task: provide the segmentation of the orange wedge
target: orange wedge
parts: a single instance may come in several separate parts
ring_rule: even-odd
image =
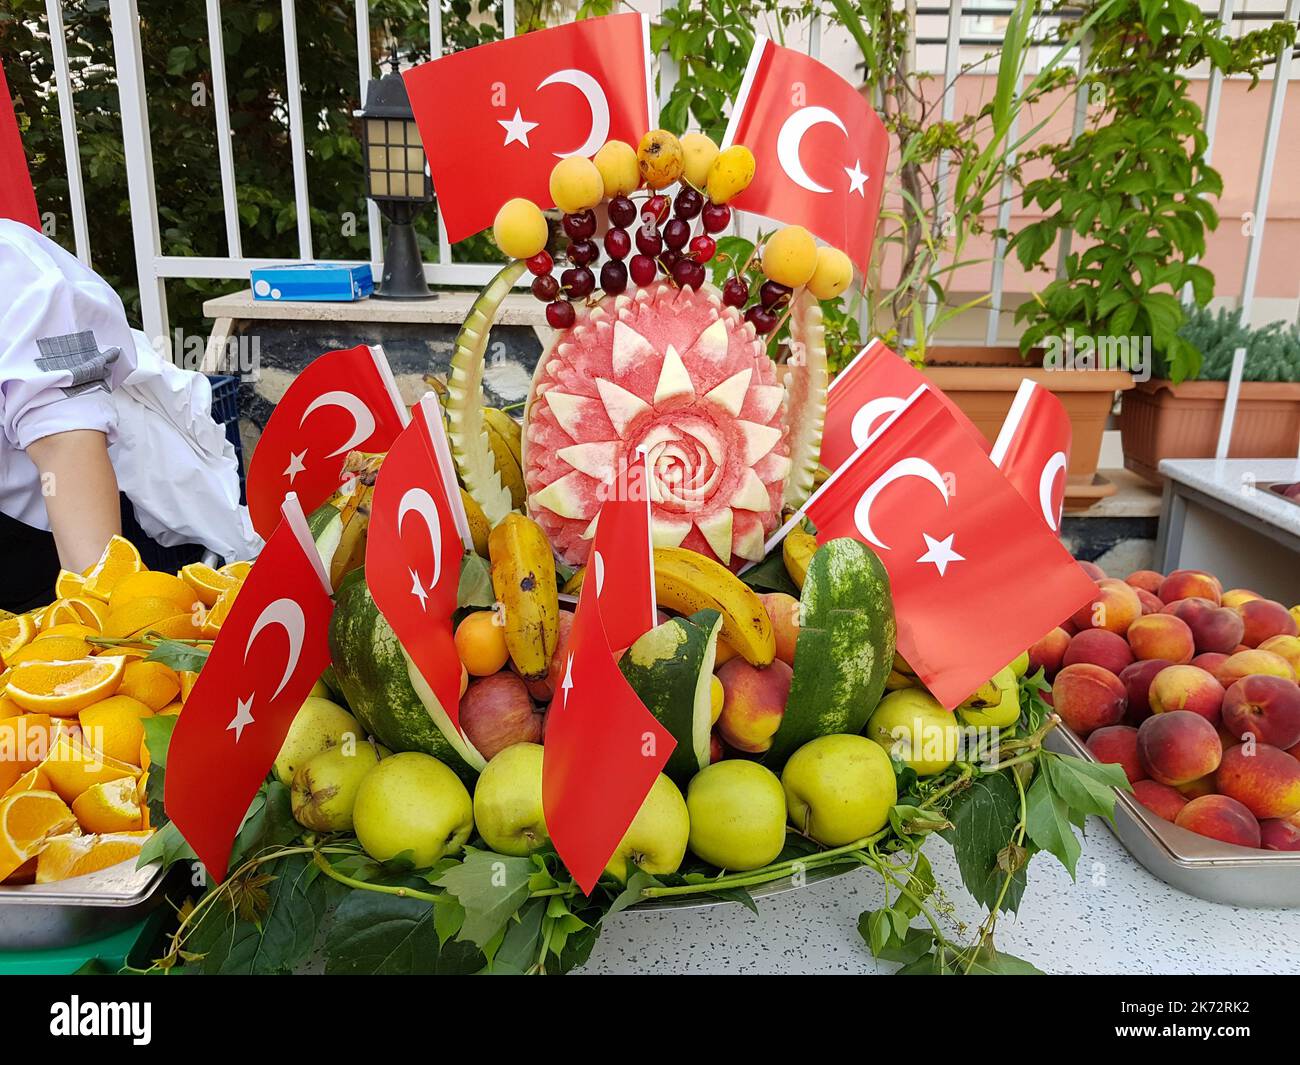
[[[35,790],[40,791],[47,791],[51,790],[48,779],[40,768],[33,768],[18,778],[0,798],[6,798],[12,795],[22,792]]]
[[[84,585],[84,593],[107,602],[117,584],[127,577],[144,569],[143,563],[137,550],[129,541],[118,535],[114,535],[106,546],[99,560],[88,573]]]
[[[215,638],[234,603],[238,592],[238,587],[223,592],[205,616],[201,627],[202,635],[207,638]]]
[[[195,591],[183,579],[168,573],[145,570],[125,577],[113,589],[109,601],[111,611],[116,612],[134,600],[152,598],[171,600],[175,607],[170,613],[191,612],[197,599]]]
[[[34,638],[38,632],[35,620],[30,615],[20,615],[0,621],[0,664],[7,662],[11,656]]]
[[[40,767],[50,782],[51,789],[70,803],[93,785],[127,777],[134,781],[140,774],[139,768],[92,749],[80,739],[65,732],[59,735],[47,757]]]
[[[158,716],[174,716],[179,714],[183,708],[183,702],[177,701],[169,704],[156,712]]]
[[[84,836],[60,836],[49,841],[39,855],[35,883],[42,884],[89,874],[138,857],[145,842],[152,833],[147,830],[132,832],[122,832]]]
[[[41,629],[42,634],[65,624],[93,624],[97,633],[100,627],[98,617],[92,613],[88,613],[84,606],[78,606],[78,602],[89,602],[85,599],[63,598],[52,603],[42,618]]]
[[[0,694],[0,720],[17,717],[27,712],[15,703],[6,695]]]
[[[40,852],[49,839],[77,828],[75,817],[64,801],[51,791],[27,791],[0,799],[0,881],[5,880],[31,858]]]
[[[82,709],[115,693],[123,678],[126,662],[120,655],[59,662],[27,662],[13,667],[9,677],[6,694],[16,703],[29,711],[63,717],[75,715]]]
[[[138,645],[124,645],[104,647],[97,652],[97,657],[104,658],[119,658],[128,663],[145,659],[151,652],[152,648],[143,644]]]
[[[22,716],[0,720],[0,792],[6,791],[26,773],[44,761],[50,750],[52,742],[52,720],[48,715],[26,714]]]
[[[82,793],[72,804],[72,811],[83,830],[93,833],[108,833],[138,831],[144,827],[141,806],[138,798],[136,780],[125,777],[117,780],[94,785]]]
[[[239,580],[221,573],[202,563],[193,563],[183,567],[178,574],[203,605],[208,607],[212,606],[223,591],[238,584]]]
[[[31,662],[60,662],[86,658],[92,653],[92,646],[82,637],[56,635],[45,638],[39,637],[13,654],[7,663],[12,667]]]
[[[114,759],[128,763],[135,763],[144,734],[142,719],[154,716],[151,708],[138,700],[120,693],[81,711],[79,717],[83,735],[83,742],[90,747]]]
[[[108,604],[100,600],[85,596],[68,598],[66,601],[77,613],[82,623],[89,627],[93,627],[97,632],[101,632],[109,614]]]
[[[170,599],[158,597],[142,597],[128,602],[119,608],[110,603],[110,611],[103,628],[103,636],[119,638],[126,637],[149,630],[165,619],[176,615],[178,611],[176,603]]]
[[[195,671],[183,670],[179,672],[180,686],[180,699],[182,703],[188,699],[189,695],[198,679],[199,673]]]
[[[69,636],[81,638],[88,636],[96,636],[100,634],[98,629],[79,622],[66,622],[47,627],[38,635],[37,640],[41,640],[61,636]]]
[[[153,711],[159,710],[173,701],[179,694],[180,682],[177,671],[160,662],[141,661],[128,662],[118,694],[136,699]]]
[[[185,640],[194,640],[204,638],[201,625],[202,613],[196,613],[177,614],[162,620],[148,627],[145,631],[156,633],[163,638]]]
[[[241,583],[246,579],[250,572],[252,567],[252,562],[248,561],[236,561],[227,564],[219,568],[217,572],[224,576],[231,578]]]
[[[56,579],[55,590],[56,598],[62,599],[79,596],[84,588],[85,578],[83,574],[61,569]]]

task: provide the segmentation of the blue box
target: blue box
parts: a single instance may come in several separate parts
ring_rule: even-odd
[[[353,301],[370,296],[375,288],[371,267],[367,264],[351,267],[335,264],[303,263],[257,269],[252,270],[250,276],[253,298],[260,301]]]

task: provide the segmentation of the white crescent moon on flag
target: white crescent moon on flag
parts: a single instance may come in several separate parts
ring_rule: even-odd
[[[1046,462],[1040,476],[1039,489],[1039,497],[1040,507],[1047,523],[1053,531],[1057,530],[1058,524],[1055,507],[1052,502],[1052,490],[1055,479],[1057,473],[1065,471],[1067,467],[1067,458],[1064,452],[1058,450]]]
[[[289,647],[285,668],[278,686],[270,698],[275,699],[283,690],[297,667],[301,652],[305,633],[305,617],[299,604],[291,598],[281,598],[272,602],[262,611],[250,632],[246,645],[244,658],[246,663],[253,644],[264,629],[271,625],[278,625],[284,629],[289,641]]]
[[[808,130],[817,124],[828,124],[836,126],[847,138],[848,132],[842,120],[833,112],[822,106],[807,106],[794,111],[783,123],[777,138],[777,156],[780,164],[792,181],[804,189],[816,193],[830,193],[832,190],[813,181],[804,168],[800,158],[800,150],[802,139]]]
[[[333,458],[352,450],[370,437],[375,432],[376,424],[372,411],[354,394],[346,391],[337,390],[324,393],[312,401],[305,410],[300,420],[300,428],[314,411],[327,406],[336,406],[345,410],[352,416],[354,423],[353,431],[344,444],[328,454],[325,458]]]
[[[905,477],[916,477],[928,482],[938,490],[947,504],[949,500],[948,488],[940,474],[931,463],[913,455],[898,461],[872,483],[861,496],[854,512],[855,525],[865,538],[880,549],[890,549],[875,534],[870,523],[870,508],[881,491],[891,483]]]
[[[538,90],[556,83],[568,84],[578,89],[584,96],[591,112],[591,128],[586,140],[572,151],[552,153],[561,158],[574,155],[591,156],[607,141],[610,125],[610,115],[608,102],[604,90],[598,81],[587,72],[571,68],[566,68],[551,74],[538,85]]]
[[[603,557],[599,551],[594,551],[593,567],[594,573],[596,594],[599,596],[602,593],[605,570]]]
[[[405,515],[412,511],[418,513],[428,528],[433,548],[434,564],[434,574],[428,586],[431,591],[438,583],[441,573],[441,552],[442,548],[440,519],[436,504],[427,490],[417,487],[409,489],[404,493],[399,502],[396,521],[399,537]]]
[[[907,404],[908,399],[904,397],[886,397],[882,396],[868,401],[855,414],[851,423],[851,434],[855,447],[862,447],[870,437],[872,428],[879,420],[900,410]]]

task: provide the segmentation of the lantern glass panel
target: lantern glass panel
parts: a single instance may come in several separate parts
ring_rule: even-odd
[[[371,197],[385,197],[390,195],[389,186],[389,175],[383,171],[374,171],[370,177],[370,193]]]
[[[377,119],[369,119],[367,122],[367,137],[370,143],[381,144],[385,142],[385,121]]]

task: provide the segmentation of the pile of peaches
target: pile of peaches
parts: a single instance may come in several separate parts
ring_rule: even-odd
[[[1289,608],[1248,589],[1224,590],[1213,574],[1181,569],[1165,575],[1149,570],[1136,571],[1122,580],[1106,577],[1098,566],[1080,562],[1097,582],[1098,596],[1029,649],[1031,673],[1041,667],[1052,684],[1051,701],[1064,723],[1082,738],[1098,761],[1121,765],[1133,788],[1134,797],[1154,814],[1192,832],[1239,846],[1289,851],[1300,849],[1300,606]]]

